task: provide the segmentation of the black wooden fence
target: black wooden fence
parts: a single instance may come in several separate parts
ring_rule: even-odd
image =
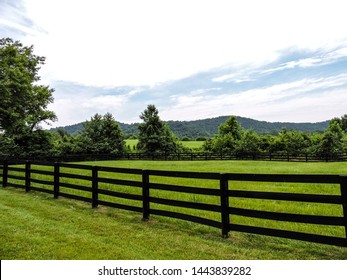
[[[77,162],[82,161],[105,160],[123,160],[121,159],[130,160],[174,160],[178,161],[183,160],[199,161],[210,160],[251,160],[274,161],[314,162],[328,162],[347,161],[347,153],[324,154],[304,153],[298,153],[294,154],[290,153],[269,153],[265,152],[261,153],[220,153],[198,152],[167,153],[163,152],[155,152],[153,153],[134,153],[112,154],[83,154],[59,156],[34,156],[30,157],[31,160],[38,161],[63,162]],[[24,158],[8,156],[2,156],[0,160],[22,160]]]
[[[19,161],[14,162],[4,161],[0,169],[0,179],[3,187],[12,187],[21,188],[28,192],[32,190],[52,194],[55,198],[64,197],[91,203],[93,208],[102,205],[142,213],[143,220],[148,220],[151,215],[156,215],[175,218],[202,224],[220,229],[223,237],[228,237],[229,231],[234,231],[300,240],[339,246],[347,247],[347,175],[300,175],[278,174],[258,174],[212,173],[148,170],[117,168],[97,166],[90,166],[78,164]],[[230,206],[231,198],[245,198],[253,200],[261,200],[300,202],[338,205],[341,209],[342,216],[327,216],[271,212]],[[340,194],[315,194],[259,191],[249,190],[234,190],[229,188],[229,183],[234,181],[245,182],[279,182],[309,184],[327,184],[337,185]],[[275,221],[332,226],[338,227],[344,231],[344,237],[329,236],[295,231],[239,224],[234,222],[230,217],[248,217]],[[217,182],[217,187],[213,188],[190,186],[184,186],[160,182],[160,178],[187,178]],[[192,201],[176,200],[158,195],[160,191],[181,193],[215,197],[216,204]],[[216,219],[208,218],[204,216],[180,212],[180,209],[188,209],[192,209],[211,212],[215,214]],[[126,176],[137,176],[137,180],[128,180]],[[169,210],[161,208],[161,206],[170,206]],[[122,199],[121,202],[115,202],[114,198]],[[136,192],[129,192],[128,189],[136,189]],[[116,175],[121,176],[115,179]]]

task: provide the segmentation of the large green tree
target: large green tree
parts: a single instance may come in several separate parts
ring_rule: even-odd
[[[106,113],[103,117],[99,114],[95,114],[90,121],[86,121],[83,126],[84,126],[83,130],[78,138],[78,145],[77,152],[83,153],[102,154],[120,154],[125,151],[125,147],[124,136],[121,131],[119,125],[110,113]]]
[[[2,133],[2,139],[0,142],[2,155],[23,156],[23,157],[50,154],[52,147],[51,137],[49,133],[40,129],[40,123],[44,122],[48,123],[57,119],[55,113],[47,109],[48,105],[53,102],[53,90],[46,86],[39,84],[40,78],[38,74],[40,66],[44,64],[45,58],[34,54],[33,51],[33,46],[28,47],[24,46],[18,41],[14,41],[9,38],[2,38],[0,42],[0,133]]]
[[[146,110],[139,117],[144,121],[139,126],[139,140],[137,148],[139,150],[146,153],[163,152],[176,152],[180,148],[177,139],[171,131],[167,124],[166,124],[160,119],[158,109],[153,105],[148,105]]]
[[[31,131],[38,128],[42,121],[47,122],[56,120],[56,116],[54,112],[48,110],[47,106],[53,102],[53,89],[50,89],[49,86],[39,85],[40,78],[38,74],[40,67],[45,61],[44,57],[38,56],[33,53],[33,46],[28,47],[24,46],[18,41],[14,41],[9,38],[2,38],[0,42],[0,129],[10,133],[23,126],[28,127]]]

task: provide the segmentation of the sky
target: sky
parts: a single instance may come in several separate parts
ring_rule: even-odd
[[[234,115],[268,121],[307,122],[318,122],[347,114],[347,18],[345,14],[347,5],[345,0],[313,1],[237,0],[126,0],[0,0],[0,37],[10,37],[27,45],[33,45],[35,54],[47,58],[39,73],[41,77],[40,83],[55,89],[54,102],[48,108],[56,112],[58,119],[51,127],[70,125],[90,119],[95,113],[104,114],[110,111],[117,121],[128,123],[140,122],[139,116],[149,104],[155,104],[162,120],[194,120],[229,115]]]

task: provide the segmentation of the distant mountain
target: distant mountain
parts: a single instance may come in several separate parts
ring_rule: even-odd
[[[246,130],[251,129],[258,133],[278,133],[282,128],[286,128],[288,130],[293,130],[305,132],[315,132],[322,131],[326,130],[328,126],[330,121],[319,122],[315,123],[300,123],[278,122],[272,122],[260,121],[248,118],[240,117],[236,117],[241,126]],[[221,116],[221,117],[192,121],[167,121],[168,124],[176,135],[181,137],[184,136],[194,137],[201,136],[212,136],[218,133],[218,127],[227,120],[230,116]]]
[[[293,130],[305,132],[320,132],[326,130],[329,124],[329,120],[323,122],[309,123],[274,122],[260,121],[248,118],[241,117],[237,117],[237,120],[245,130],[252,129],[258,133],[278,133],[282,128],[286,128],[288,130]],[[219,117],[192,121],[168,121],[166,122],[170,127],[174,134],[179,137],[183,137],[186,136],[191,138],[195,138],[199,136],[203,136],[210,137],[218,133],[218,127],[227,120],[230,116],[223,116]],[[123,133],[129,135],[134,134],[138,134],[138,123],[131,124],[119,123],[121,129]],[[80,123],[63,127],[52,128],[51,131],[55,131],[59,128],[66,130],[69,134],[74,135],[83,129],[83,122]]]

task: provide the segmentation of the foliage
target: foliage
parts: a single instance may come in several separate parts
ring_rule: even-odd
[[[340,118],[335,118],[331,120],[330,125],[333,122],[337,122],[340,126],[343,131],[346,132],[347,132],[347,114],[344,115]]]
[[[0,155],[7,156],[18,156],[22,157],[41,156],[50,154],[53,148],[53,144],[51,139],[51,135],[48,131],[39,130],[31,131],[30,128],[23,126],[19,126],[13,132],[13,129],[9,135],[6,131],[0,138],[0,146],[1,148]]]
[[[153,105],[148,105],[146,110],[140,115],[140,119],[144,122],[138,126],[139,132],[139,141],[136,149],[146,153],[163,152],[176,152],[180,147],[176,138],[166,123],[165,123],[160,119],[158,109]]]
[[[257,153],[261,151],[260,146],[260,137],[252,130],[248,130],[244,133],[243,133],[242,137],[239,142],[238,149],[237,147],[237,152],[246,153]]]
[[[273,139],[269,146],[269,151],[272,152],[283,152],[288,153],[294,155],[303,153],[307,152],[309,147],[310,147],[311,143],[310,137],[306,134],[302,132],[298,132],[293,130],[289,131],[286,130],[288,129],[282,129],[278,136]]]
[[[260,152],[283,153],[294,155],[306,153],[315,153],[320,156],[329,155],[335,155],[339,153],[347,151],[347,136],[340,124],[344,123],[346,115],[339,119],[333,119],[330,123],[328,129],[322,134],[312,134],[290,130],[284,128],[276,135],[260,135],[251,130],[244,131],[242,127],[238,123],[235,117],[231,117],[223,124],[219,128],[219,134],[212,139],[208,139],[203,146],[203,150],[210,152],[237,153],[255,153]]]
[[[47,106],[53,102],[52,90],[48,86],[38,85],[40,78],[38,74],[41,65],[44,64],[45,58],[33,54],[33,46],[29,47],[25,47],[18,41],[14,41],[9,38],[0,39],[0,96],[1,101],[0,110],[0,129],[4,130],[9,133],[13,132],[19,126],[28,127],[32,130],[37,129],[42,121],[56,121],[56,116],[54,112],[47,110]]]
[[[78,138],[78,144],[80,152],[90,154],[122,154],[125,150],[125,146],[124,137],[120,129],[118,124],[110,113],[107,113],[103,116],[96,114],[90,120],[84,123],[84,128]]]
[[[3,133],[0,142],[2,155],[23,156],[33,156],[46,154],[50,153],[53,146],[48,132],[40,130],[40,122],[56,121],[56,116],[54,112],[47,110],[47,106],[53,102],[52,90],[48,86],[38,85],[40,78],[38,75],[39,67],[44,64],[45,58],[33,54],[33,46],[29,47],[24,46],[18,41],[14,41],[9,38],[2,38],[0,42],[0,129]]]
[[[340,126],[339,122],[335,120],[333,120],[330,124],[327,130],[323,135],[322,139],[321,140],[317,146],[316,153],[320,155],[326,155],[328,154],[333,155],[343,151],[344,144],[343,141],[343,131]]]
[[[213,140],[207,142],[204,148],[213,152],[231,153],[236,151],[239,145],[239,141],[242,137],[243,131],[239,123],[237,122],[236,117],[232,116],[227,119],[225,123],[220,125],[218,130],[219,134],[212,139]]]

